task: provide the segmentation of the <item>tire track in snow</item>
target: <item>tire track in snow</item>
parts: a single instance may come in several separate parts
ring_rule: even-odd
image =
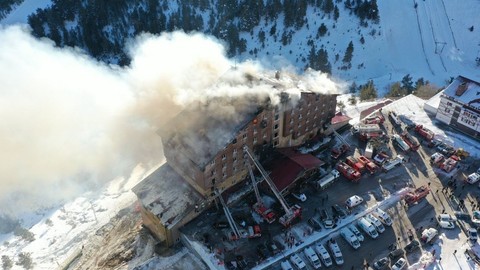
[[[422,48],[425,58],[425,60],[433,76],[435,76],[435,74],[431,66],[426,53],[423,37],[423,35],[420,24],[417,7],[414,7],[417,20],[417,25],[419,30],[421,42]],[[414,6],[418,5],[417,4],[415,0],[413,0],[413,1]]]

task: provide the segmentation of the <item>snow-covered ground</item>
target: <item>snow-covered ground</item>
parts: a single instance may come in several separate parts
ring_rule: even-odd
[[[87,193],[55,209],[40,211],[22,217],[22,225],[34,234],[35,240],[31,242],[26,242],[12,233],[0,235],[0,254],[9,256],[14,262],[20,252],[30,252],[36,269],[53,269],[65,263],[73,254],[78,253],[83,245],[88,245],[88,238],[104,225],[121,210],[135,202],[136,197],[130,189],[137,183],[150,173],[139,165],[133,172],[129,179],[118,178],[111,181],[98,193]]]
[[[18,6],[7,15],[4,19],[0,21],[0,25],[26,24],[28,23],[28,16],[33,13],[38,9],[42,9],[48,7],[53,2],[50,0],[25,0]]]

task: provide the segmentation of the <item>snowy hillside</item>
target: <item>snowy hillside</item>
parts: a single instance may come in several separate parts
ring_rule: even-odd
[[[327,52],[333,76],[342,80],[362,84],[371,79],[379,88],[380,93],[386,93],[385,86],[409,74],[416,80],[421,77],[442,87],[448,79],[461,74],[475,78],[480,76],[475,60],[479,56],[480,30],[480,19],[476,13],[480,8],[480,4],[477,0],[454,1],[404,1],[400,0],[378,1],[379,15],[380,19],[378,24],[371,20],[361,21],[358,16],[353,15],[353,8],[347,4],[354,1],[334,1],[339,12],[338,17],[334,16],[334,12],[326,13],[321,5],[324,1],[308,1],[305,19],[297,29],[296,24],[286,27],[286,16],[292,16],[279,9],[276,2],[265,1],[265,10],[275,9],[272,14],[260,14],[258,25],[254,20],[252,30],[242,31],[243,24],[248,21],[241,9],[237,11],[239,20],[221,22],[229,17],[213,19],[217,16],[225,16],[220,9],[209,9],[204,6],[189,8],[180,1],[172,1],[159,7],[148,4],[142,5],[142,9],[154,8],[160,12],[159,27],[146,25],[142,30],[144,22],[138,23],[136,17],[143,16],[141,12],[124,14],[125,18],[116,23],[114,17],[108,25],[96,25],[102,29],[100,33],[82,30],[85,23],[96,24],[101,19],[91,18],[84,23],[77,17],[72,20],[63,21],[57,32],[51,30],[57,17],[72,17],[71,13],[50,12],[35,20],[43,24],[43,32],[58,44],[74,44],[79,47],[85,48],[103,60],[117,62],[121,57],[111,53],[115,50],[122,52],[124,43],[136,33],[147,31],[151,26],[153,33],[170,29],[198,30],[224,40],[230,51],[236,52],[237,60],[258,59],[263,65],[276,69],[290,66],[299,71],[312,64],[311,52],[322,49]],[[35,8],[48,6],[50,2],[28,0],[1,22],[6,25],[19,22],[26,23],[25,16]],[[353,57],[351,63],[342,62],[349,41],[353,43]],[[105,40],[78,40],[79,36],[98,35]],[[319,34],[319,28],[323,23],[326,28],[326,35]],[[187,20],[183,14],[189,12],[195,19]],[[102,48],[91,48],[87,46],[95,46],[100,43]],[[123,7],[130,13],[134,7]],[[43,35],[36,30],[35,35]],[[210,0],[201,2],[211,4]]]
[[[258,50],[257,56],[261,61],[270,62],[280,58],[285,58],[286,62],[300,68],[306,64],[301,59],[307,57],[309,52],[308,40],[314,40],[317,48],[324,47],[328,52],[334,76],[347,81],[362,84],[371,79],[379,86],[385,86],[395,81],[400,81],[404,75],[409,74],[415,79],[422,77],[440,86],[444,86],[446,80],[461,74],[475,78],[480,77],[480,73],[475,61],[479,54],[480,34],[480,18],[477,14],[480,9],[480,4],[477,0],[454,1],[418,1],[415,9],[412,1],[393,0],[389,1],[379,1],[380,21],[379,25],[371,24],[367,27],[359,26],[359,19],[348,15],[348,10],[341,8],[338,22],[323,16],[320,11],[309,8],[307,17],[309,28],[305,27],[293,34],[292,43],[286,46],[279,45],[272,37],[266,37],[265,48],[261,47],[257,38],[250,38],[246,51]],[[341,59],[350,40],[354,45],[352,69],[344,70],[339,69],[343,64]],[[324,22],[328,29],[328,35],[317,40],[310,29],[315,29]],[[253,35],[244,32],[243,37],[257,37],[260,30],[269,30],[272,26],[263,24],[257,27]],[[277,31],[281,32],[282,18],[277,18]],[[246,53],[240,56],[244,59],[251,58],[250,54]],[[340,54],[340,60],[335,61],[335,54]],[[360,42],[360,37],[364,37],[365,43]],[[468,30],[474,25],[474,31]],[[386,92],[380,87],[379,92]]]

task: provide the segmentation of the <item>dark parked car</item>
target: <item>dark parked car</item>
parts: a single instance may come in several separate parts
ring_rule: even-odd
[[[383,270],[388,269],[389,259],[386,257],[384,257],[380,259],[373,264],[374,268],[374,269],[379,270]]]
[[[227,222],[223,221],[218,221],[220,222],[216,222],[212,225],[217,229],[221,229],[228,228],[229,226],[229,224]]]
[[[414,251],[420,247],[420,243],[416,240],[411,241],[407,246],[406,245],[404,249],[406,253],[410,253]]]
[[[258,244],[257,247],[257,251],[259,256],[263,259],[265,259],[271,256],[271,255],[268,249],[265,244]]]
[[[396,250],[391,251],[388,256],[389,256],[389,258],[393,261],[400,257],[403,257],[404,253],[405,253],[404,250],[400,249],[396,249]]]
[[[320,212],[320,217],[326,229],[328,229],[333,228],[334,224],[333,220],[330,215],[326,209],[321,209]]]
[[[267,241],[266,244],[267,247],[270,252],[275,255],[276,254],[280,252],[280,250],[276,243],[272,241]]]
[[[470,222],[472,218],[471,218],[470,214],[469,214],[465,212],[459,211],[455,211],[454,214],[457,218],[458,220],[462,220],[465,221]]]
[[[320,221],[313,217],[309,219],[308,220],[308,224],[313,227],[314,230],[319,231],[321,230],[321,225]]]
[[[345,218],[347,215],[346,209],[343,207],[337,204],[333,204],[335,205],[332,205],[332,210],[334,218],[337,217],[341,219]]]

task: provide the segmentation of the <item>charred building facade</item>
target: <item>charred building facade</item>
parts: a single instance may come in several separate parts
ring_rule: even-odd
[[[335,113],[337,94],[322,94],[299,90],[295,96],[278,90],[278,95],[273,97],[278,101],[272,102],[272,96],[246,95],[236,98],[212,98],[205,102],[193,105],[179,114],[158,132],[162,139],[163,149],[167,162],[144,180],[133,189],[139,199],[140,207],[144,224],[158,238],[169,247],[179,240],[180,236],[179,228],[200,214],[204,208],[208,207],[214,198],[213,193],[215,189],[226,190],[244,181],[248,173],[242,147],[246,145],[256,153],[270,149],[298,146],[327,130]],[[274,91],[279,86],[273,86]]]
[[[201,194],[208,197],[214,188],[225,190],[243,180],[247,174],[247,169],[242,148],[245,145],[254,150],[269,147],[277,148],[298,146],[326,130],[335,113],[336,101],[336,95],[325,95],[309,92],[301,92],[300,99],[293,105],[289,102],[273,106],[267,102],[245,111],[237,112],[236,120],[229,123],[212,117],[206,117],[208,123],[194,119],[195,125],[189,125],[189,130],[183,129],[182,122],[191,121],[197,116],[206,116],[205,112],[192,115],[188,112],[184,112],[174,119],[167,134],[163,134],[164,153],[168,164]],[[197,123],[203,123],[200,127],[194,127]]]

